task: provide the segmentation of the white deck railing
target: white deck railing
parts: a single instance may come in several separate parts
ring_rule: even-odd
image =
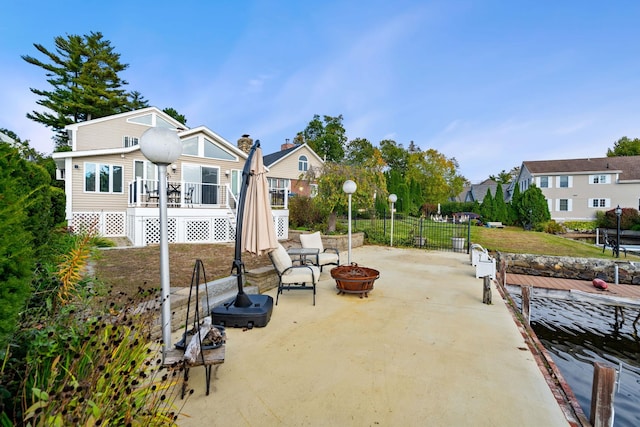
[[[212,184],[182,181],[168,181],[166,189],[169,207],[189,207],[224,208],[235,210],[237,203],[237,199],[233,194],[228,184]],[[129,183],[128,190],[128,203],[129,207],[149,207],[158,206],[159,202],[159,196],[158,181],[138,179]]]

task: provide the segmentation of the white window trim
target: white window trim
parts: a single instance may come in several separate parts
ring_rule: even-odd
[[[82,180],[83,192],[86,194],[125,194],[124,181],[124,166],[116,164],[93,162],[84,162],[83,169],[83,175]],[[109,166],[109,191],[104,192],[100,191],[100,166]],[[86,171],[89,164],[95,165],[95,190],[89,192],[86,188]],[[122,191],[116,192],[113,191],[113,171],[114,167],[119,167],[122,172],[122,180],[121,187]]]
[[[556,199],[555,207],[557,212],[571,212],[572,210],[572,199],[566,198],[558,198],[560,199]],[[563,200],[567,200],[567,210],[560,210],[560,201]]]
[[[588,207],[592,209],[597,209],[610,208],[611,206],[611,199],[607,198],[589,198],[588,201]],[[598,205],[600,205],[599,201],[604,200],[605,202],[605,206],[593,206],[593,204],[594,200],[598,200]]]
[[[611,184],[611,175],[609,174],[592,174],[594,175],[589,175],[589,184],[595,185],[606,184]],[[594,182],[596,178],[598,178],[598,182]],[[601,181],[600,178],[604,178],[604,181]]]
[[[573,186],[573,180],[571,175],[562,175],[556,177],[556,188],[572,188]],[[567,187],[561,187],[561,178],[565,176],[567,177],[568,185]]]
[[[536,177],[536,184],[538,187],[539,188],[553,188],[553,181],[552,177],[546,175],[544,176],[540,176]],[[545,177],[547,178],[547,185],[546,187],[542,187],[541,182],[542,184],[542,178]]]

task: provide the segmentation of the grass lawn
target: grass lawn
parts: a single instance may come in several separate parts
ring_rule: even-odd
[[[609,247],[603,254],[602,248],[595,245],[566,238],[559,235],[554,235],[542,232],[526,231],[519,227],[506,227],[502,229],[482,227],[471,227],[471,243],[476,243],[491,251],[497,251],[511,253],[525,253],[558,256],[569,256],[578,257],[612,259],[612,252]],[[640,259],[639,257],[629,254],[628,259]]]

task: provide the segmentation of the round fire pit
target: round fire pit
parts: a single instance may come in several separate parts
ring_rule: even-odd
[[[336,267],[331,270],[331,275],[336,281],[336,286],[339,294],[351,293],[360,294],[361,299],[363,295],[368,298],[368,292],[372,290],[375,281],[379,276],[379,271],[369,268],[361,267],[354,263],[350,265],[340,266]]]

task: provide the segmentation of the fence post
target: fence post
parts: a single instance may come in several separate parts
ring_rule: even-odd
[[[471,235],[471,218],[468,219],[467,228],[467,252],[465,253],[469,254],[470,253]]]
[[[598,362],[594,362],[594,370],[590,414],[590,421],[593,427],[609,427],[613,426],[614,418],[614,411],[613,407],[615,382],[616,378],[616,369],[610,365],[605,364]]]
[[[492,303],[491,283],[491,279],[488,275],[483,277],[483,303],[491,305]]]
[[[521,306],[521,311],[525,322],[528,326],[530,323],[530,300],[532,287],[523,285],[521,288],[522,299]]]

